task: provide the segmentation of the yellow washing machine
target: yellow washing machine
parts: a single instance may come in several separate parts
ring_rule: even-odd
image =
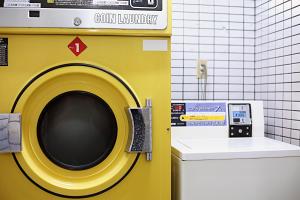
[[[170,56],[171,12],[170,0],[103,0],[99,1],[63,0],[0,0],[0,152],[0,200],[48,200],[71,199],[110,200],[170,200]]]

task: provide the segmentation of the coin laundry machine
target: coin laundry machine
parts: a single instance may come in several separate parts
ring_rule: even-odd
[[[296,200],[300,199],[300,192],[299,188],[300,182],[300,148],[296,146],[264,137],[264,126],[263,103],[258,101],[200,102],[195,102],[188,101],[184,102],[172,102],[172,200],[272,200]]]
[[[170,100],[171,20],[171,1],[165,0],[104,0],[98,1],[84,0],[0,0],[0,178],[0,200],[57,200],[68,199],[103,200],[169,200],[171,193]]]

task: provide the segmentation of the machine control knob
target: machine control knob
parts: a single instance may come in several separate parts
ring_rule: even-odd
[[[78,17],[77,16],[74,20],[74,25],[76,26],[80,26],[82,22],[82,20]]]
[[[238,132],[241,133],[244,131],[241,129],[239,129]]]

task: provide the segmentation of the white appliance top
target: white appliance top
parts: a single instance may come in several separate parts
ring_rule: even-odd
[[[214,139],[192,138],[172,137],[172,154],[174,154],[178,157],[183,160],[205,160],[228,159],[234,159],[257,158],[287,157],[300,156],[300,147],[271,139],[263,137],[251,138],[238,138]]]

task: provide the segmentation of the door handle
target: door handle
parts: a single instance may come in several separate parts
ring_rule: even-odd
[[[152,160],[152,103],[151,99],[146,99],[146,107],[142,108],[130,108],[128,109],[131,123],[131,131],[129,134],[128,142],[127,147],[127,151],[131,153],[146,153],[147,160]]]
[[[21,142],[22,138],[21,123],[21,114],[17,114],[13,113],[15,114],[0,114],[0,153],[10,153],[21,152],[22,148],[22,144]]]

